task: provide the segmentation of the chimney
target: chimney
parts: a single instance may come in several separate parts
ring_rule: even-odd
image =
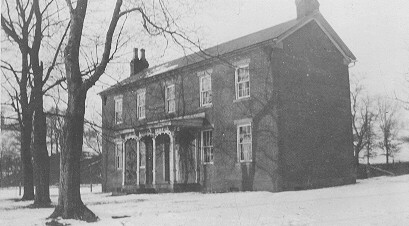
[[[133,76],[137,74],[145,69],[149,67],[149,63],[147,61],[145,57],[145,50],[143,49],[140,50],[140,56],[138,59],[138,48],[134,48],[134,54],[133,58],[130,63],[130,76]]]
[[[138,56],[138,48],[134,48],[134,51],[133,54],[134,52],[133,59],[139,59]]]
[[[141,55],[140,60],[145,60],[145,49],[141,49]]]
[[[308,16],[318,11],[319,11],[319,7],[320,5],[318,1],[316,0],[295,0],[297,11],[297,19],[300,19],[306,16]]]
[[[135,66],[136,62],[138,62],[139,61],[138,56],[138,48],[134,48],[133,51],[134,55],[133,53],[133,58],[130,62],[130,76],[134,75],[135,73]]]

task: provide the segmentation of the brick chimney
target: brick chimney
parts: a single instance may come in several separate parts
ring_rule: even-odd
[[[130,76],[133,76],[137,74],[145,69],[149,67],[149,63],[147,61],[145,57],[145,50],[143,49],[140,50],[140,58],[138,52],[138,48],[134,48],[134,51],[133,58],[130,63]]]
[[[316,0],[295,0],[297,11],[297,19],[300,19],[306,16],[308,16],[318,11],[319,11],[319,7],[320,5],[318,1]]]

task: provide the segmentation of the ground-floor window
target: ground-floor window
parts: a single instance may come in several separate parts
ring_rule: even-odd
[[[205,164],[212,164],[214,160],[213,149],[213,143],[212,130],[207,130],[209,131],[202,131],[201,136],[202,145],[201,143],[203,162]]]
[[[122,143],[116,143],[115,148],[115,166],[117,170],[122,169],[123,159],[123,150]]]
[[[238,156],[240,162],[251,162],[252,160],[252,134],[251,125],[250,123],[248,124],[238,125],[237,132]]]

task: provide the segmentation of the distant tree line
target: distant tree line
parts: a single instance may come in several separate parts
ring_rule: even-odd
[[[361,80],[353,79],[351,83],[351,109],[352,121],[354,153],[356,164],[358,167],[361,159],[365,159],[366,164],[370,164],[370,159],[371,159],[379,155],[385,156],[385,164],[388,165],[393,162],[396,154],[400,152],[403,143],[408,143],[408,137],[400,136],[400,133],[403,128],[404,123],[400,114],[406,110],[400,106],[402,103],[392,98],[375,96],[371,96],[365,89]]]

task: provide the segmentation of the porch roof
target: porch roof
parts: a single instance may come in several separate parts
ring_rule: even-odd
[[[140,131],[159,128],[166,127],[170,127],[191,128],[200,128],[204,126],[205,113],[198,113],[200,114],[191,115],[175,118],[170,119],[166,119],[158,121],[149,122],[146,124],[135,127],[135,131]]]

